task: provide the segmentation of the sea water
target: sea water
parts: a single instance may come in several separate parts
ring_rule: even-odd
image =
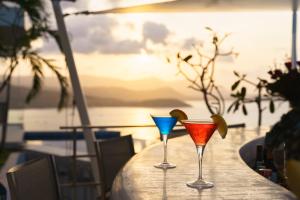
[[[9,114],[9,122],[19,122],[23,123],[24,129],[27,131],[59,130],[60,126],[80,125],[79,117],[77,111],[73,112],[73,109],[64,109],[60,112],[54,108],[49,109],[35,109],[15,110],[11,110]],[[93,108],[89,108],[89,113],[92,125],[131,125],[154,124],[154,123],[150,115],[151,113],[160,114],[168,113],[175,107],[162,108],[130,107],[95,107]],[[236,113],[225,113],[224,116],[228,124],[245,123],[247,128],[252,128],[257,126],[257,111],[256,104],[255,103],[247,105],[248,112],[247,116],[243,115],[241,111],[237,111]],[[120,131],[122,135],[132,134],[135,139],[139,139],[149,141],[157,140],[159,136],[157,133],[157,128],[128,128],[110,129]],[[190,118],[209,118],[210,114],[207,110],[203,101],[187,101],[192,107],[178,107],[178,109],[184,110]],[[262,125],[265,127],[269,127],[279,120],[281,115],[289,111],[288,103],[283,103],[276,107],[276,112],[273,114],[269,113],[267,101],[264,105],[266,109],[263,114],[263,121]],[[228,106],[230,102],[226,102]]]

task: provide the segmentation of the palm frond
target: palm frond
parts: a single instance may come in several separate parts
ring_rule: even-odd
[[[68,89],[69,84],[67,78],[61,74],[58,67],[53,64],[51,59],[47,59],[40,57],[43,62],[55,75],[57,79],[60,86],[60,96],[58,104],[58,109],[62,109],[62,108],[67,106],[69,94]]]
[[[40,75],[38,73],[34,72],[33,75],[32,87],[26,97],[26,103],[30,103],[31,100],[38,94],[41,89],[42,85],[41,83],[42,83]]]
[[[44,78],[44,70],[43,66],[47,66],[55,75],[59,83],[60,87],[60,96],[58,104],[59,109],[66,105],[68,94],[68,82],[66,77],[61,74],[58,67],[53,64],[52,60],[44,58],[38,54],[38,52],[32,50],[31,42],[35,40],[42,37],[46,37],[50,35],[56,39],[56,41],[61,48],[57,33],[49,28],[49,15],[44,5],[44,1],[40,0],[12,0],[14,1],[27,13],[31,23],[31,27],[25,31],[25,35],[20,38],[16,39],[16,43],[13,48],[13,56],[9,59],[13,59],[16,61],[10,64],[7,71],[4,75],[4,79],[0,85],[0,93],[10,80],[11,76],[18,64],[18,59],[28,60],[31,68],[33,77],[32,82],[32,86],[26,98],[26,102],[28,103],[38,94],[42,87],[42,82]],[[7,49],[2,45],[0,45],[0,51],[4,51]],[[6,59],[6,57],[1,57],[1,59]],[[0,0],[1,5],[2,1]]]
[[[58,102],[58,106],[57,106],[59,110],[66,106],[67,106],[68,98],[69,95],[68,90],[68,85],[69,87],[68,81],[66,77],[62,75],[57,66],[53,64],[53,59],[47,59],[39,55],[37,52],[33,51],[28,51],[24,56],[30,61],[32,69],[33,76],[33,80],[32,87],[27,96],[26,101],[28,103],[36,96],[41,89],[42,85],[42,80],[44,77],[43,71],[44,69],[43,67],[44,65],[53,72],[57,79],[60,86],[60,97]]]

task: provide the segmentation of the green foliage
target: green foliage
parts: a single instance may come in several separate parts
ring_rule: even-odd
[[[265,143],[268,148],[271,149],[278,147],[284,143],[287,154],[287,159],[295,159],[300,160],[300,90],[298,86],[300,85],[300,77],[299,66],[295,69],[291,69],[291,63],[287,62],[284,69],[281,69],[276,66],[267,73],[271,76],[271,81],[258,78],[258,82],[253,82],[247,79],[245,75],[241,75],[237,72],[234,73],[238,80],[233,83],[232,88],[233,93],[232,96],[236,100],[229,106],[228,111],[236,111],[241,107],[244,114],[247,114],[246,104],[251,103],[256,103],[258,110],[258,119],[259,117],[258,125],[261,125],[262,113],[267,108],[263,108],[261,103],[264,101],[269,101],[269,111],[274,114],[275,110],[275,101],[288,100],[293,109],[282,117],[280,121],[276,123],[266,135]],[[247,97],[247,89],[243,86],[239,91],[238,88],[243,82],[255,88],[257,92],[257,95],[253,97]]]
[[[10,81],[12,75],[19,63],[20,60],[29,61],[32,73],[32,86],[27,96],[26,101],[28,103],[39,93],[42,88],[42,81],[44,77],[44,66],[51,70],[56,77],[59,83],[60,87],[60,98],[58,104],[58,109],[62,108],[65,104],[67,100],[68,94],[68,83],[67,78],[63,76],[60,72],[59,67],[54,64],[53,60],[42,57],[37,50],[33,50],[32,45],[31,47],[32,42],[40,38],[48,38],[49,36],[54,37],[58,44],[61,50],[61,45],[57,33],[49,28],[48,16],[46,8],[45,8],[42,0],[19,0],[15,2],[27,13],[31,23],[31,27],[27,29],[24,36],[20,38],[16,38],[16,42],[13,48],[0,45],[0,50],[4,52],[7,51],[13,51],[13,55],[8,57],[6,56],[2,56],[2,60],[9,60],[9,64],[7,72],[4,76],[4,80],[0,86],[0,93]],[[1,0],[0,7],[5,6]]]
[[[240,80],[236,81],[231,87],[231,90],[235,90],[237,88],[241,81]]]
[[[285,144],[287,159],[295,159],[300,160],[300,110],[298,109],[292,109],[291,111],[281,117],[281,120],[274,125],[273,127],[266,135],[265,143],[268,148],[271,149],[278,147],[283,143],[285,143]]]
[[[280,121],[275,124],[272,128],[266,135],[265,143],[268,148],[272,149],[278,147],[284,143],[286,151],[287,159],[293,159],[300,160],[300,96],[300,82],[299,61],[297,68],[293,69],[290,62],[286,62],[284,68],[276,68],[268,72],[271,77],[272,81],[267,84],[267,88],[270,95],[277,97],[282,97],[290,103],[292,110],[286,114],[282,116]],[[270,102],[270,111],[275,106]]]
[[[188,62],[192,57],[192,55],[190,55],[186,56],[183,60],[184,62]]]
[[[300,76],[299,67],[295,69],[292,69],[290,63],[285,63],[285,67],[286,68],[282,69],[277,68],[268,72],[271,76],[272,82],[269,83],[267,87],[268,91],[271,95],[276,96],[282,97],[287,100],[288,100],[291,106],[294,107],[299,107],[300,105],[300,87],[298,87],[300,84]]]
[[[268,82],[265,80],[260,78],[259,77],[257,82],[250,81],[246,76],[245,74],[239,74],[238,72],[234,71],[234,75],[238,78],[232,85],[231,87],[232,93],[231,95],[234,99],[233,103],[228,107],[227,112],[231,112],[235,113],[237,111],[241,108],[244,115],[247,115],[248,113],[246,105],[250,103],[256,103],[258,111],[258,126],[261,126],[262,120],[262,113],[266,109],[262,107],[262,102],[264,101],[268,101],[270,102],[269,107],[270,112],[273,113],[275,112],[274,97],[267,92],[267,88]],[[248,97],[247,94],[247,87],[244,86],[243,83],[255,88],[257,92],[257,95],[253,97]]]

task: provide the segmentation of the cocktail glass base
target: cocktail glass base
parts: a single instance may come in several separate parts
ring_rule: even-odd
[[[189,187],[199,189],[204,189],[211,188],[215,185],[213,183],[209,182],[199,179],[199,180],[192,182],[188,182],[186,185]]]
[[[177,165],[166,162],[162,162],[164,163],[159,163],[155,165],[154,166],[154,167],[162,169],[167,169],[176,168],[176,166]]]

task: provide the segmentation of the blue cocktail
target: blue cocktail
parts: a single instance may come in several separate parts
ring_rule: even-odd
[[[157,168],[167,169],[170,168],[174,168],[177,166],[168,162],[167,159],[167,143],[168,135],[176,124],[177,120],[176,118],[168,116],[152,116],[151,114],[151,116],[159,130],[161,135],[162,135],[164,146],[164,158],[163,162],[155,165],[153,165]]]

